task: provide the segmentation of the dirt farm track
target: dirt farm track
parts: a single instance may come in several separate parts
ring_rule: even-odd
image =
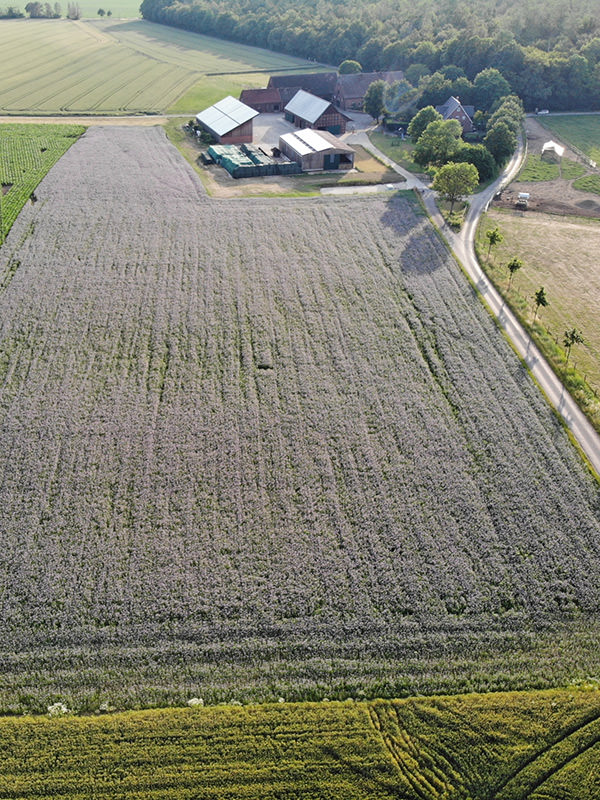
[[[144,116],[139,115],[133,116],[42,116],[35,117],[27,116],[6,116],[0,116],[0,124],[13,124],[32,123],[39,124],[43,123],[52,124],[69,124],[91,126],[146,126],[161,125],[165,123],[168,117],[164,116],[156,116],[152,115]],[[181,115],[186,118],[190,115]]]

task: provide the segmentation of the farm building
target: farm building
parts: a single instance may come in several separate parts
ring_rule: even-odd
[[[334,101],[341,108],[345,110],[362,110],[365,95],[371,83],[378,80],[382,80],[389,84],[402,80],[405,77],[403,71],[391,71],[389,72],[380,72],[347,74],[343,74],[338,76]]]
[[[318,130],[326,130],[335,135],[343,134],[346,130],[346,124],[351,119],[330,102],[300,89],[285,107],[285,119],[300,128],[310,128]]]
[[[234,144],[251,142],[253,133],[252,120],[259,112],[231,96],[227,96],[222,100],[206,109],[196,115],[196,120],[199,126],[212,135],[218,143]]]
[[[474,130],[473,117],[475,110],[474,106],[463,106],[458,98],[451,96],[444,104],[436,107],[436,111],[441,114],[444,120],[455,119],[459,121],[462,127],[464,133],[468,133]]]
[[[303,74],[299,73],[289,75],[271,76],[267,85],[267,89],[278,89],[280,94],[283,105],[287,104],[297,92],[301,89],[331,102],[336,92],[337,73],[333,72],[327,72],[323,73],[309,73]]]
[[[239,98],[241,102],[261,113],[268,113],[279,112],[283,107],[280,93],[277,88],[264,88],[262,89],[247,89],[242,91]]]
[[[354,164],[354,151],[344,143],[327,131],[317,131],[310,128],[284,134],[279,138],[279,148],[290,160],[299,163],[303,171],[332,170],[340,169],[345,170],[353,169]]]
[[[543,144],[541,155],[543,159],[551,161],[560,161],[564,154],[564,147],[551,140]]]

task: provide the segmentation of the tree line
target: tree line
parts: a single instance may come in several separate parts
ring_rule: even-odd
[[[48,2],[38,2],[38,0],[30,0],[25,7],[25,13],[15,6],[10,6],[4,9],[0,9],[0,19],[13,19],[24,18],[26,14],[33,19],[58,19],[62,17],[62,7],[60,3],[56,2],[52,5]],[[78,2],[69,2],[67,6],[67,12],[65,16],[69,19],[77,20],[81,18],[81,10]],[[99,8],[97,14],[101,17],[112,15],[112,11]]]
[[[528,110],[546,106],[558,111],[600,106],[600,18],[595,0],[572,0],[568,8],[557,0],[510,0],[501,7],[493,0],[480,0],[476,5],[454,0],[401,0],[393,4],[372,0],[353,3],[348,0],[300,0],[296,2],[265,0],[258,6],[251,0],[143,0],[140,10],[145,19],[330,64],[350,59],[359,61],[365,71],[404,69],[409,82],[426,90],[448,94],[447,88],[461,77],[470,82],[488,66],[499,70],[510,86],[510,91],[520,96]],[[453,77],[451,67],[465,74]]]

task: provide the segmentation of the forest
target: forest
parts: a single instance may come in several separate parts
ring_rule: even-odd
[[[567,5],[554,1],[479,0],[476,4],[450,0],[409,2],[405,0],[362,0],[356,3],[345,0],[280,0],[190,0],[143,0],[140,10],[145,19],[334,65],[346,59],[356,59],[365,71],[402,69],[414,87],[448,96],[448,91],[460,92],[461,101],[469,103],[470,83],[481,70],[491,67],[499,70],[528,110],[547,107],[553,110],[586,110],[600,106],[600,13],[594,0],[575,0]]]

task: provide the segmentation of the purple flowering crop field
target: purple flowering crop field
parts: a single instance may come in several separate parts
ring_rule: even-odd
[[[571,442],[411,198],[401,196],[354,199],[212,201],[160,128],[92,128],[67,152],[35,191],[39,202],[24,208],[0,251],[0,712],[37,711],[57,699],[84,711],[108,700],[118,708],[182,702],[199,691],[207,701],[388,695],[547,686],[599,674],[600,493]]]

